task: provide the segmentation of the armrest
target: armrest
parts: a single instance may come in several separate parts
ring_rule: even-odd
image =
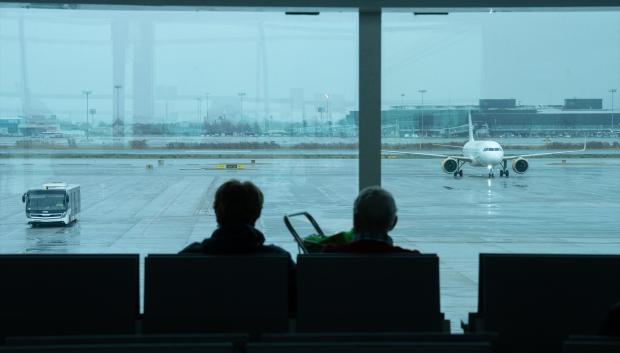
[[[441,312],[440,313],[439,319],[441,323],[441,332],[444,333],[448,333],[448,335],[451,331],[451,324],[450,320],[445,319],[445,313]]]
[[[484,319],[476,312],[472,313],[468,313],[468,323],[461,321],[461,327],[465,333],[479,332],[483,332],[484,330]]]
[[[443,320],[442,323],[442,333],[450,334],[451,332],[451,324],[450,320]]]

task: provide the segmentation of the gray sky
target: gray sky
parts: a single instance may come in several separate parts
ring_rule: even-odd
[[[134,49],[139,40],[140,22],[154,23],[153,73],[155,98],[154,113],[156,119],[163,114],[166,100],[175,120],[191,120],[196,117],[197,103],[194,97],[210,92],[212,115],[224,112],[232,116],[240,109],[238,93],[245,92],[244,116],[261,120],[268,114],[284,121],[316,117],[317,107],[327,105],[334,119],[357,107],[357,13],[323,13],[319,16],[286,16],[282,13],[106,11],[48,10],[22,10],[0,9],[0,93],[21,93],[21,60],[18,42],[18,18],[24,17],[29,84],[36,109],[74,120],[82,119],[84,102],[80,92],[87,89],[93,91],[91,106],[97,108],[97,117],[106,120],[112,113],[112,50],[110,23],[112,19],[126,19],[129,23],[125,91],[132,94]],[[404,104],[419,104],[419,89],[427,90],[423,100],[428,104],[475,104],[479,98],[515,98],[524,104],[561,104],[564,97],[604,98],[604,106],[610,108],[609,88],[620,88],[620,11],[601,13],[454,13],[447,16],[415,16],[410,13],[389,13],[383,15],[383,99],[385,107],[399,103],[404,92]],[[19,97],[0,97],[0,117],[13,116],[21,110]],[[271,101],[268,113],[262,102],[267,95]],[[48,94],[73,94],[64,100]],[[127,100],[127,116],[131,117],[132,103]],[[620,94],[616,94],[616,108],[620,107]]]
[[[535,13],[459,13],[446,16],[413,16],[409,14],[393,14],[384,16],[386,31],[384,35],[384,100],[394,99],[403,93],[412,98],[411,103],[419,103],[418,89],[426,89],[425,102],[444,104],[451,102],[455,104],[476,102],[480,98],[515,98],[524,104],[561,104],[564,98],[581,97],[595,97],[610,100],[608,89],[620,86],[620,11],[605,13],[577,12]]]

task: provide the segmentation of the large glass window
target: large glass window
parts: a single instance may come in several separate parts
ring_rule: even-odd
[[[258,226],[270,241],[296,254],[296,246],[282,221],[283,215],[308,210],[328,234],[351,227],[351,206],[358,189],[358,12],[323,12],[312,17],[272,12],[109,10],[58,9],[0,9],[0,253],[123,253],[176,252],[190,242],[207,238],[217,225],[211,207],[216,187],[230,178],[251,180],[264,190],[266,200]],[[443,14],[384,13],[382,47],[382,183],[396,198],[400,219],[392,234],[396,244],[441,256],[442,309],[455,325],[477,306],[478,253],[491,252],[619,253],[617,217],[620,213],[620,64],[620,11],[590,12],[505,12],[499,11]],[[61,213],[78,204],[79,221],[68,226],[28,226],[24,193],[51,182],[80,185],[81,198],[38,198],[34,191],[32,201]],[[314,231],[299,219],[292,223],[305,235]],[[564,151],[572,152],[553,155],[529,156]]]
[[[492,11],[483,13],[458,13],[428,15],[408,13],[388,13],[383,15],[383,43],[382,142],[383,146],[382,183],[396,195],[400,221],[393,234],[398,244],[437,254],[441,257],[442,307],[454,324],[466,318],[466,313],[476,311],[477,295],[478,254],[487,252],[616,253],[620,251],[618,216],[620,212],[620,138],[620,94],[620,12],[511,12]],[[582,149],[587,136],[586,152],[507,160],[508,179],[501,164],[504,157]],[[474,143],[469,143],[468,117],[471,113]]]
[[[357,190],[357,130],[348,113],[357,109],[357,13],[331,11],[312,16],[288,15],[282,12],[232,12],[212,11],[82,10],[80,9],[0,9],[0,220],[0,253],[48,252],[177,252],[188,243],[208,237],[216,225],[211,206],[216,188],[230,178],[254,181],[265,193],[265,206],[258,225],[269,241],[297,253],[294,242],[281,220],[284,214],[300,211],[310,211],[327,231],[347,230],[351,225],[350,209]],[[81,185],[81,212],[77,223],[67,226],[29,226],[21,196],[49,181]]]

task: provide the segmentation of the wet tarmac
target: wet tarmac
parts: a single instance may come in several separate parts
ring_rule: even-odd
[[[270,241],[296,254],[297,248],[282,220],[284,214],[300,211],[310,211],[327,233],[345,230],[351,227],[351,206],[357,191],[357,159],[280,159],[258,160],[253,165],[247,160],[207,160],[167,159],[162,167],[154,159],[38,159],[0,159],[0,253],[175,253],[189,243],[207,237],[215,227],[215,219],[210,206],[217,186],[229,178],[250,179],[263,189],[266,198],[264,210],[258,226]],[[438,160],[383,160],[383,185],[395,195],[399,209],[399,222],[392,235],[398,245],[438,254],[441,260],[442,307],[456,332],[459,320],[466,319],[467,312],[476,311],[477,293],[478,254],[488,252],[620,254],[620,159],[556,159],[531,160],[529,173],[522,175],[511,174],[510,178],[487,178],[485,169],[465,167],[463,179],[441,174]],[[30,227],[26,221],[21,195],[28,189],[50,181],[60,181],[81,184],[82,212],[80,221],[69,226]],[[245,169],[219,169],[223,163],[242,162]],[[301,225],[300,230],[306,233],[310,230]]]

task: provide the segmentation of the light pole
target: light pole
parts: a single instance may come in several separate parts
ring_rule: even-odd
[[[614,95],[617,91],[618,90],[614,88],[609,90],[610,94],[611,92],[611,131],[613,134],[614,130]]]
[[[90,117],[90,122],[94,124],[95,123],[94,118],[95,113],[96,115],[96,109],[92,108],[89,109]]]
[[[243,97],[247,94],[244,92],[239,92],[238,95],[240,98],[240,107],[241,121],[243,121]]]
[[[423,112],[422,112],[421,116],[421,120],[420,137],[420,149],[422,149],[423,139],[424,138],[423,131]]]
[[[326,108],[325,110],[327,123],[329,128],[329,132],[331,135],[331,124],[330,126],[331,120],[329,106],[329,96],[326,92],[324,95],[324,96],[326,100]]]
[[[424,103],[424,94],[428,91],[424,89],[421,89],[417,91],[420,93],[421,97],[421,104],[423,107]]]
[[[162,123],[162,135],[166,136],[166,131],[165,124],[168,120],[168,100],[166,100],[165,103],[165,107],[164,120]]]
[[[207,133],[207,124],[209,120],[209,92],[207,92],[205,93],[206,111],[206,115],[203,123],[204,129],[204,134],[206,137]]]
[[[422,110],[421,119],[421,130],[420,137],[421,135],[420,146],[420,150],[422,147],[424,135],[424,123],[423,119],[424,117],[423,112]],[[424,93],[426,93],[428,91],[424,89],[421,89],[417,91],[420,93],[421,97],[421,106],[425,105],[424,104]]]
[[[121,106],[120,97],[120,90],[122,87],[122,85],[118,84],[114,86],[116,97],[116,118],[113,122],[113,135],[115,131],[117,136],[122,136],[124,133],[124,127],[121,120],[120,111],[120,104]]]
[[[208,92],[205,93],[206,109],[206,122],[210,121],[209,120],[209,101],[210,93]]]
[[[82,92],[86,97],[86,132],[87,142],[89,139],[89,95],[93,92],[89,90],[82,91]]]
[[[404,109],[404,100],[405,94],[403,93],[401,93],[401,109]]]
[[[197,104],[197,121],[200,122],[201,120],[201,98],[199,97],[196,98]]]

